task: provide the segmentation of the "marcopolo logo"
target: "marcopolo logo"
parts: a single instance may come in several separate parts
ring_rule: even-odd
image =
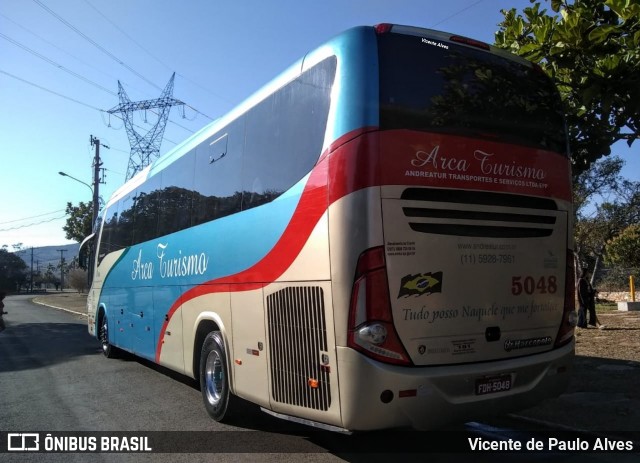
[[[420,296],[426,294],[440,293],[442,291],[443,271],[429,273],[410,274],[402,278],[399,291],[398,298],[411,296],[413,295]]]
[[[549,335],[545,337],[531,338],[527,339],[509,340],[504,341],[504,351],[509,352],[513,350],[540,347],[549,345],[552,343],[552,339]]]

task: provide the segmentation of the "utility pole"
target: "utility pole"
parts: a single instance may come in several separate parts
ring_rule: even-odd
[[[31,253],[30,280],[30,292],[33,292],[33,275],[34,275],[33,271],[34,251],[33,247],[31,247]]]
[[[93,193],[92,204],[93,208],[92,215],[92,233],[95,229],[99,211],[99,187],[100,183],[105,183],[101,175],[104,171],[101,167],[103,164],[100,158],[100,146],[109,149],[109,146],[100,143],[100,140],[90,135],[90,144],[95,147],[95,152],[93,164],[94,171],[93,182]]]
[[[100,146],[109,149],[109,146],[100,143],[100,140],[92,135],[90,135],[90,144],[95,147],[95,152],[93,164],[94,173],[93,178],[92,220],[91,231],[93,234],[98,232],[97,226],[99,211],[99,187],[100,183],[105,183],[104,178],[104,169],[101,167],[103,164],[100,158]],[[97,239],[95,237],[88,250],[87,277],[89,286],[90,286],[93,278],[93,272],[95,257],[97,251],[95,247]]]
[[[68,251],[65,249],[58,249],[57,251],[61,253],[60,263],[61,283],[61,291],[63,291],[64,287],[64,260],[63,253]]]

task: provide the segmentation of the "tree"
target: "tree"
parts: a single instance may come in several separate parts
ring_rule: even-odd
[[[575,252],[578,260],[576,267],[585,266],[592,269],[592,282],[596,279],[602,259],[607,253],[607,243],[621,234],[630,226],[640,222],[640,182],[635,182],[623,179],[613,170],[608,170],[611,166],[601,170],[599,165],[602,161],[595,164],[591,172],[581,174],[586,180],[585,191],[589,190],[589,185],[599,188],[592,191],[604,200],[597,205],[589,201],[583,202],[581,207],[577,209],[574,231],[575,243]],[[603,174],[598,181],[598,173],[607,172],[608,180]],[[615,261],[606,261],[611,265]]]
[[[81,202],[77,206],[73,206],[71,202],[67,202],[66,213],[68,216],[66,224],[63,228],[66,238],[74,240],[80,243],[88,236],[92,233],[93,226],[92,222],[93,216],[92,201],[87,203]],[[93,250],[92,246],[86,246],[81,249],[79,259],[79,265],[83,268],[91,265],[89,257]]]
[[[81,201],[77,206],[73,206],[72,202],[68,202],[65,211],[68,216],[66,224],[63,228],[63,230],[67,239],[74,240],[81,243],[86,237],[92,233],[92,217],[93,213],[92,206],[92,202],[85,203]]]
[[[79,268],[73,268],[68,273],[68,283],[71,288],[76,289],[80,293],[86,293],[88,286],[87,271]]]
[[[584,218],[593,210],[595,202],[604,199],[605,201],[620,193],[625,180],[621,177],[621,172],[625,162],[617,156],[614,156],[609,158],[605,158],[593,163],[589,170],[586,170],[574,176],[573,193],[573,204],[575,217],[577,221]]]
[[[632,268],[640,268],[640,224],[635,224],[626,228],[618,235],[607,242],[606,249],[605,261],[609,264]]]
[[[58,291],[61,282],[60,278],[56,274],[56,268],[53,264],[49,264],[43,276],[43,282],[49,284],[53,284]]]
[[[12,291],[18,289],[27,279],[27,266],[23,259],[14,253],[7,251],[5,247],[0,249],[0,290],[8,290]]]
[[[640,1],[634,0],[550,0],[553,15],[548,15],[538,2],[523,10],[524,16],[516,14],[516,9],[502,10],[504,18],[495,34],[496,46],[509,50],[539,65],[554,80],[563,100],[569,132],[574,174],[579,175],[590,168],[592,163],[611,152],[611,145],[620,140],[626,140],[629,146],[640,137]]]

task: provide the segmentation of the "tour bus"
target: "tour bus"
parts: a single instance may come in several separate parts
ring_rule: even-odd
[[[561,101],[552,83],[539,68],[512,54],[463,36],[409,26],[384,24],[349,29],[312,51],[238,107],[166,153],[121,187],[106,204],[96,244],[95,273],[88,300],[88,331],[99,340],[106,358],[126,351],[199,381],[206,411],[218,422],[229,418],[241,397],[277,417],[342,432],[397,428],[432,429],[529,407],[566,390],[574,355],[574,290],[572,246],[570,161]]]

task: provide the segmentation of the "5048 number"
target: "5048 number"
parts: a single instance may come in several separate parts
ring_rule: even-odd
[[[513,276],[512,279],[511,291],[514,296],[524,294],[531,295],[535,293],[540,294],[553,294],[557,292],[557,280],[555,276],[542,276],[538,278],[531,276]]]

